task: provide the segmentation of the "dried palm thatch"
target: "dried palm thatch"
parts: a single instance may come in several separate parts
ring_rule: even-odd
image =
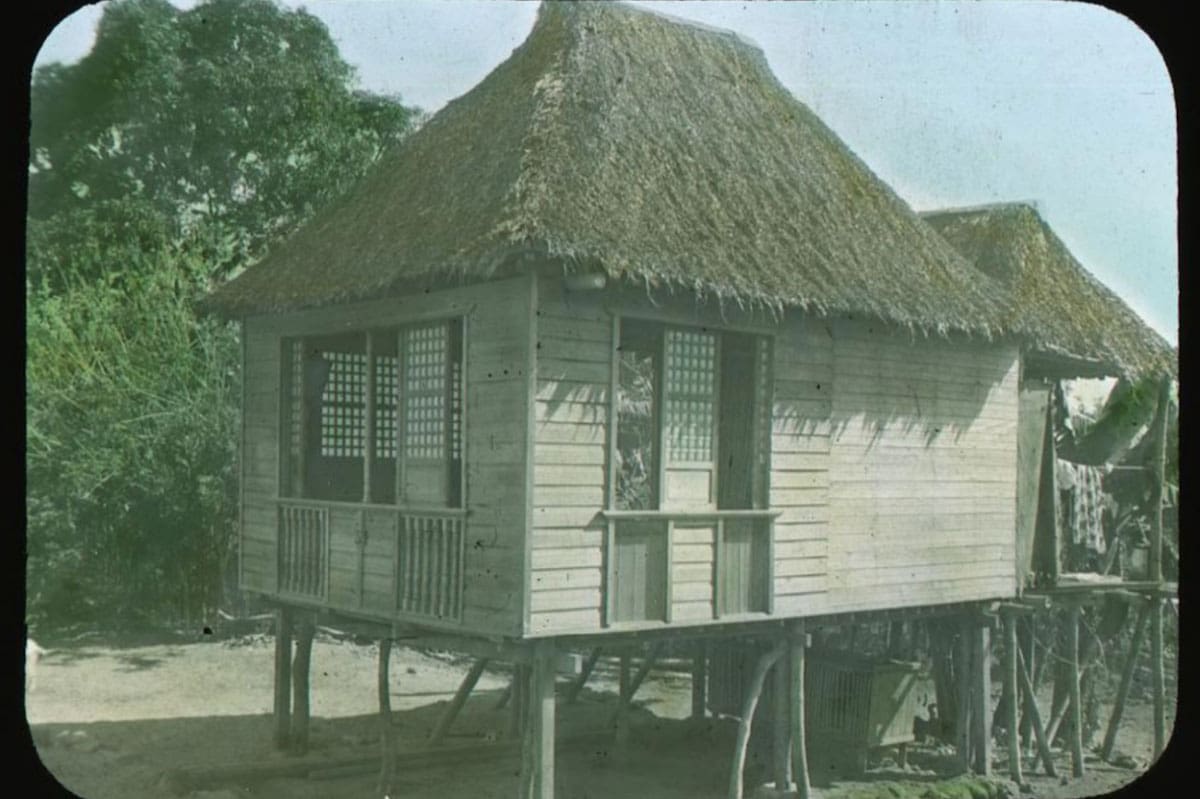
[[[1015,315],[1007,327],[1024,335],[1037,351],[1056,358],[1060,364],[1076,363],[1079,376],[1121,376],[1133,379],[1150,376],[1177,375],[1177,353],[1163,338],[1145,324],[1119,297],[1092,276],[1075,258],[1032,206],[1020,202],[974,208],[927,212],[921,216],[982,271],[1002,285]],[[1089,362],[1095,365],[1091,371],[1082,365]]]
[[[385,295],[402,287],[484,279],[517,269],[529,254],[566,271],[601,270],[613,281],[691,292],[732,304],[871,315],[924,331],[965,330],[989,335],[1000,333],[1005,312],[997,290],[927,226],[812,113],[776,81],[760,50],[733,34],[683,22],[616,3],[544,3],[529,39],[474,89],[452,102],[388,156],[346,196],[210,298],[207,306],[231,316],[292,309]]]

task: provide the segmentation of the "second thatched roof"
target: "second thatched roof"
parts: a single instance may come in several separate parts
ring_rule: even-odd
[[[544,3],[529,39],[476,87],[444,108],[379,164],[356,188],[210,298],[209,306],[234,316],[299,308],[385,295],[406,285],[492,277],[514,268],[520,254],[544,255],[567,270],[602,270],[610,279],[688,291],[744,305],[869,315],[925,330],[965,330],[989,335],[1003,332],[1007,314],[1001,292],[931,229],[771,74],[762,52],[739,37],[619,4],[601,3]]]
[[[1088,272],[1029,203],[1008,203],[974,208],[927,212],[921,216],[979,269],[1003,286],[1014,315],[1007,327],[1021,332],[1041,353],[1056,358],[1061,364],[1076,363],[1079,376],[1120,376],[1134,379],[1177,374],[1177,354],[1167,341],[1145,324],[1129,306]]]

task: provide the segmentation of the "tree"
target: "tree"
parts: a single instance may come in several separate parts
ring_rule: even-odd
[[[52,65],[38,69],[32,87],[30,218],[40,219],[130,197],[141,199],[171,221],[178,235],[204,224],[235,232],[239,243],[229,263],[213,265],[224,272],[256,254],[266,242],[291,230],[315,209],[346,189],[380,153],[407,133],[416,112],[393,99],[353,90],[354,69],[343,61],[321,20],[303,11],[287,11],[269,0],[210,0],[182,12],[163,0],[119,0],[109,5],[100,21],[94,49],[74,66]]]
[[[162,0],[117,0],[106,7],[92,52],[72,66],[52,65],[39,69],[33,82],[26,272],[27,352],[26,374],[28,609],[34,623],[188,617],[214,605],[235,549],[239,345],[235,326],[195,316],[195,299],[346,188],[411,127],[415,112],[393,100],[353,90],[353,73],[316,17],[262,0],[210,0],[182,12]]]

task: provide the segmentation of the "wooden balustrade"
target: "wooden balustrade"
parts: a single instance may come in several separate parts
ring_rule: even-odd
[[[279,506],[278,553],[278,583],[279,593],[323,600],[327,597],[328,581],[329,514],[327,507],[281,502]]]
[[[461,513],[413,512],[401,510],[398,528],[396,583],[397,610],[403,613],[422,615],[443,619],[457,620],[461,618],[462,606],[464,556],[464,525]]]

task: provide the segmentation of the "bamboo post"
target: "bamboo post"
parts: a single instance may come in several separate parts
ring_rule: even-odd
[[[976,773],[986,776],[990,775],[991,736],[990,711],[990,631],[984,624],[974,623],[971,637],[971,646],[972,650],[970,675],[971,687],[971,749]]]
[[[773,711],[772,715],[773,741],[773,755],[772,760],[776,789],[781,792],[788,791],[791,783],[790,748],[790,702],[788,696],[790,677],[789,658],[784,654],[778,659],[773,667]]]
[[[527,736],[532,740],[532,769],[533,785],[532,798],[537,799],[553,799],[554,793],[556,716],[555,671],[555,650],[553,641],[543,640],[538,642],[535,649],[530,688],[527,692],[529,699],[529,727]]]
[[[286,607],[281,607],[275,611],[276,628],[275,647],[274,692],[274,743],[277,749],[287,748],[290,735],[291,717],[291,661],[292,639],[292,611]]]
[[[692,693],[691,718],[696,719],[702,719],[706,717],[707,703],[707,642],[701,640],[696,643],[696,653],[693,658],[692,679],[691,689]]]
[[[1079,630],[1080,622],[1080,606],[1076,603],[1072,603],[1069,608],[1068,647],[1069,645],[1070,672],[1068,686],[1070,694],[1071,723],[1072,771],[1074,777],[1082,777],[1084,773],[1083,753],[1082,704],[1080,682]]]
[[[1022,771],[1020,737],[1018,713],[1018,649],[1017,618],[1012,612],[1005,614],[1004,621],[1006,637],[1005,658],[1005,691],[1008,697],[1006,721],[1010,778],[1018,785],[1024,784]]]
[[[1165,705],[1164,645],[1163,636],[1163,603],[1160,596],[1155,596],[1151,602],[1151,645],[1154,724],[1153,756],[1156,760],[1164,751],[1166,740]]]
[[[309,737],[310,707],[310,674],[311,656],[315,631],[314,620],[307,615],[298,626],[294,660],[292,665],[293,709],[291,724],[290,742],[292,750],[298,754],[303,754],[307,752]]]
[[[565,700],[569,703],[575,703],[596,665],[600,656],[602,651],[600,647],[596,647],[589,654],[582,667],[581,671],[576,680],[572,682],[566,694]]]
[[[1122,717],[1145,632],[1146,623],[1150,612],[1151,604],[1147,602],[1141,605],[1135,624],[1131,645],[1121,677],[1118,691],[1107,727],[1101,751],[1101,758],[1106,761],[1111,757],[1117,733]]]
[[[377,788],[379,794],[385,798],[391,794],[394,773],[394,741],[390,700],[390,660],[392,641],[390,637],[380,638],[377,679],[379,715],[381,762]]]
[[[1051,777],[1057,776],[1053,761],[1048,739],[1038,710],[1032,682],[1026,668],[1022,654],[1018,650],[1018,669],[1025,701],[1038,750],[1039,755],[1042,761],[1047,775]]]
[[[488,663],[488,658],[480,658],[472,666],[462,681],[450,703],[445,710],[431,734],[429,740],[431,746],[439,745],[445,737],[454,721],[461,710],[482,674]]]
[[[793,777],[795,782],[797,799],[809,799],[811,793],[807,755],[806,729],[805,662],[807,643],[807,636],[803,620],[792,631],[789,656],[790,674],[789,698],[791,706],[790,720],[791,728],[791,757]]]
[[[741,711],[735,748],[734,762],[730,777],[729,794],[730,799],[743,799],[743,773],[753,718],[760,697],[767,673],[782,655],[785,642],[781,642],[760,657],[754,668]]]

